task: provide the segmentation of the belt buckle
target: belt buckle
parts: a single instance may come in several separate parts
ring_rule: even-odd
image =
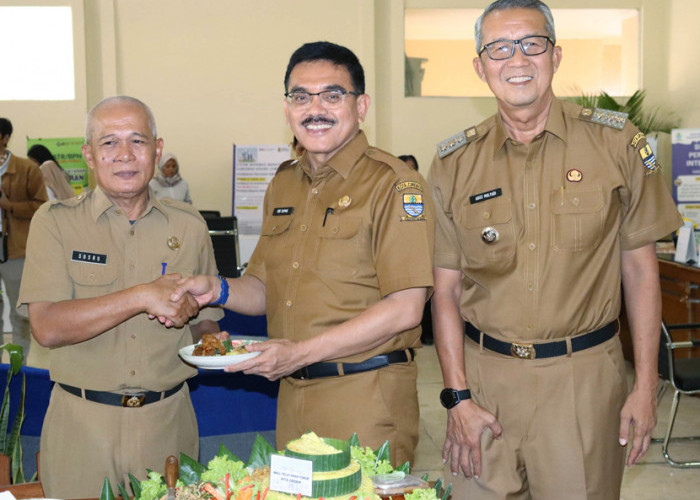
[[[510,352],[513,357],[521,359],[535,359],[536,355],[536,352],[533,344],[525,344],[512,342],[511,345]]]
[[[121,403],[123,407],[129,407],[131,408],[142,407],[144,404],[146,396],[145,393],[138,393],[136,394],[126,394],[122,395]]]

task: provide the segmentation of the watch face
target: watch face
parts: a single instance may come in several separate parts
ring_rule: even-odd
[[[440,399],[441,403],[445,408],[449,409],[455,406],[457,402],[456,399],[456,390],[446,388],[441,391],[440,395]]]

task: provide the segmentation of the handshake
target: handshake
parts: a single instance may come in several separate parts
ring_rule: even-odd
[[[221,293],[221,286],[222,282],[217,276],[196,276],[184,279],[180,274],[175,273],[162,276],[152,282],[143,285],[143,295],[145,310],[151,319],[157,319],[161,323],[168,327],[182,328],[192,318],[197,316],[201,308],[217,301]]]

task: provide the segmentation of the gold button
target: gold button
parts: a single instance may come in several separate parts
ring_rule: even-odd
[[[578,206],[580,202],[580,199],[578,197],[574,197],[572,200],[573,205]]]
[[[314,188],[313,187],[312,192],[314,195],[318,194],[318,189],[316,188]]]
[[[131,338],[134,339],[136,339],[136,335],[135,334],[131,334]]]
[[[529,291],[533,291],[534,289],[534,285],[530,284],[529,286],[528,284],[528,289]]]
[[[119,210],[117,210],[114,212],[118,215],[121,215],[122,213],[122,211],[118,209]]]
[[[528,208],[532,210],[534,210],[536,207],[536,203],[532,202],[528,204]]]
[[[135,370],[131,370],[130,373],[133,377],[136,373]]]
[[[130,230],[130,234],[132,237],[135,233],[133,229]]]
[[[307,230],[307,226],[306,224],[302,224],[300,227],[300,229],[303,233],[304,232]]]
[[[299,268],[299,264],[298,262],[294,262],[292,265],[293,269],[297,269]]]
[[[536,248],[536,244],[533,242],[531,242],[528,246],[529,249],[531,250],[535,250]]]
[[[292,302],[291,300],[287,300],[286,302],[286,306],[289,307],[291,307],[293,303]]]
[[[489,219],[491,217],[491,213],[489,211],[485,211],[484,213],[483,211],[482,217],[485,219]]]
[[[272,229],[273,233],[275,230],[276,232],[277,226],[273,226]]]

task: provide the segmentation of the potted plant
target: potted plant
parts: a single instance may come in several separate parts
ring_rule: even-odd
[[[19,373],[22,364],[23,354],[21,346],[10,343],[0,344],[0,353],[3,349],[9,353],[10,365],[7,373],[5,390],[0,411],[0,456],[0,469],[0,477],[7,472],[8,464],[10,471],[9,478],[12,484],[24,483],[25,481],[22,464],[22,450],[20,438],[20,432],[25,417],[24,410],[26,383],[26,378],[23,374],[19,405],[14,420],[10,427],[10,384],[13,377]]]

